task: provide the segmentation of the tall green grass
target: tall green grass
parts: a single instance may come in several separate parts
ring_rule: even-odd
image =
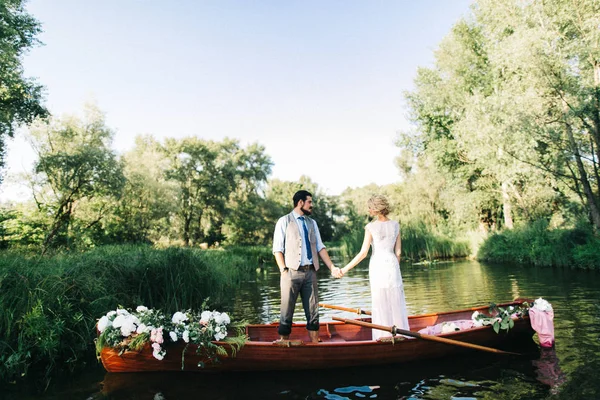
[[[432,261],[440,259],[460,258],[469,256],[470,252],[470,245],[466,240],[458,239],[453,239],[443,235],[432,232],[423,222],[410,222],[402,225],[401,232],[402,254],[403,260],[416,261]],[[346,260],[353,258],[361,248],[364,238],[364,230],[356,230],[347,235],[341,240],[339,248],[340,254]]]
[[[583,225],[570,229],[549,229],[548,222],[544,220],[540,220],[531,224],[491,235],[482,245],[479,249],[477,257],[481,261],[512,263],[547,267],[551,266],[593,269],[600,268],[600,238],[594,235],[591,229]]]
[[[228,252],[242,257],[249,263],[258,267],[262,267],[268,263],[274,263],[274,258],[271,246],[228,246],[224,248]]]
[[[133,308],[140,304],[170,312],[192,308],[198,309],[206,298],[210,297],[210,305],[216,308],[223,307],[232,299],[231,292],[256,267],[255,260],[248,260],[232,251],[171,248],[161,250],[141,246],[112,246],[99,248],[83,253],[66,253],[45,257],[6,252],[0,254],[0,380],[7,382],[29,374],[46,381],[57,370],[73,370],[93,357],[96,319],[117,306]]]

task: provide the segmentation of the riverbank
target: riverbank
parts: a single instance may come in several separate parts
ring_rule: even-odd
[[[493,234],[485,240],[479,249],[477,259],[481,261],[489,262],[539,266],[546,267],[563,267],[600,270],[600,238],[588,228],[576,227],[572,229],[549,229],[547,221],[537,221],[529,225]]]
[[[127,246],[103,246],[83,253],[58,253],[51,256],[40,256],[15,252],[0,252],[0,309],[2,313],[0,320],[0,382],[12,382],[30,378],[45,383],[56,373],[74,371],[93,358],[96,320],[110,310],[120,307],[134,307],[142,305],[170,312],[187,309],[198,309],[208,297],[210,307],[219,308],[226,307],[231,300],[231,288],[235,288],[269,256],[267,247],[237,247],[226,250],[205,250],[186,248],[157,249],[147,246]]]

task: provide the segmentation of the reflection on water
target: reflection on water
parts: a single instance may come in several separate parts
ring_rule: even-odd
[[[547,385],[551,388],[551,393],[556,394],[561,385],[564,383],[566,378],[560,367],[558,358],[554,348],[541,348],[539,359],[531,361],[536,368],[536,376],[537,380]]]
[[[403,365],[318,371],[272,372],[209,375],[181,373],[161,374],[97,374],[95,386],[86,381],[70,392],[70,399],[131,399],[166,400],[191,398],[214,399],[441,399],[544,399],[565,385],[574,393],[587,385],[600,385],[594,368],[588,368],[587,361],[600,357],[600,274],[593,272],[484,265],[474,262],[458,262],[419,266],[402,266],[408,310],[411,314],[443,311],[509,301],[519,297],[533,298],[544,297],[554,305],[556,348],[542,351],[525,349],[523,357],[508,357],[485,353],[473,353],[461,357]],[[252,323],[266,323],[279,320],[279,277],[275,265],[268,269],[259,269],[256,274],[235,296],[232,315]],[[367,263],[362,263],[341,280],[330,278],[325,270],[319,272],[320,300],[325,303],[368,309],[370,305]],[[321,309],[321,320],[326,321],[335,315],[349,317],[354,315],[342,311]],[[36,397],[17,396],[12,398],[63,399],[65,391]],[[299,303],[294,317],[296,321],[304,321],[304,314]],[[571,377],[576,377],[582,381],[574,383]]]

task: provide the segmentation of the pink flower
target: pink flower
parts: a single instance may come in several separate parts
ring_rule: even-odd
[[[151,341],[155,343],[156,344],[162,344],[164,340],[163,337],[163,327],[158,328],[152,329],[151,334],[151,338],[150,336]]]
[[[166,353],[160,346],[160,344],[156,343],[156,342],[152,344],[153,351],[153,355],[156,359],[161,360],[165,357]]]

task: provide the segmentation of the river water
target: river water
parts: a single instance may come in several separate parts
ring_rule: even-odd
[[[600,367],[600,275],[596,272],[501,265],[488,265],[470,261],[422,265],[402,265],[408,309],[411,314],[443,311],[509,301],[519,297],[534,298],[543,297],[553,305],[556,343],[555,349],[540,351],[535,345],[522,357],[510,357],[484,353],[477,353],[436,361],[423,361],[408,365],[297,372],[271,372],[213,375],[182,373],[107,374],[98,364],[69,382],[54,385],[45,395],[17,396],[8,398],[39,399],[139,399],[158,400],[191,399],[453,399],[545,399],[563,388],[563,398],[600,398],[600,380],[596,376]],[[234,317],[246,319],[249,323],[266,323],[279,320],[279,281],[275,265],[267,269],[257,269],[256,274],[236,293],[231,312]],[[320,301],[325,303],[368,309],[370,304],[367,262],[354,269],[341,280],[330,278],[325,269],[319,272]],[[335,315],[352,318],[353,314],[322,308],[321,321],[328,321]],[[304,315],[299,301],[294,320],[303,321]]]

